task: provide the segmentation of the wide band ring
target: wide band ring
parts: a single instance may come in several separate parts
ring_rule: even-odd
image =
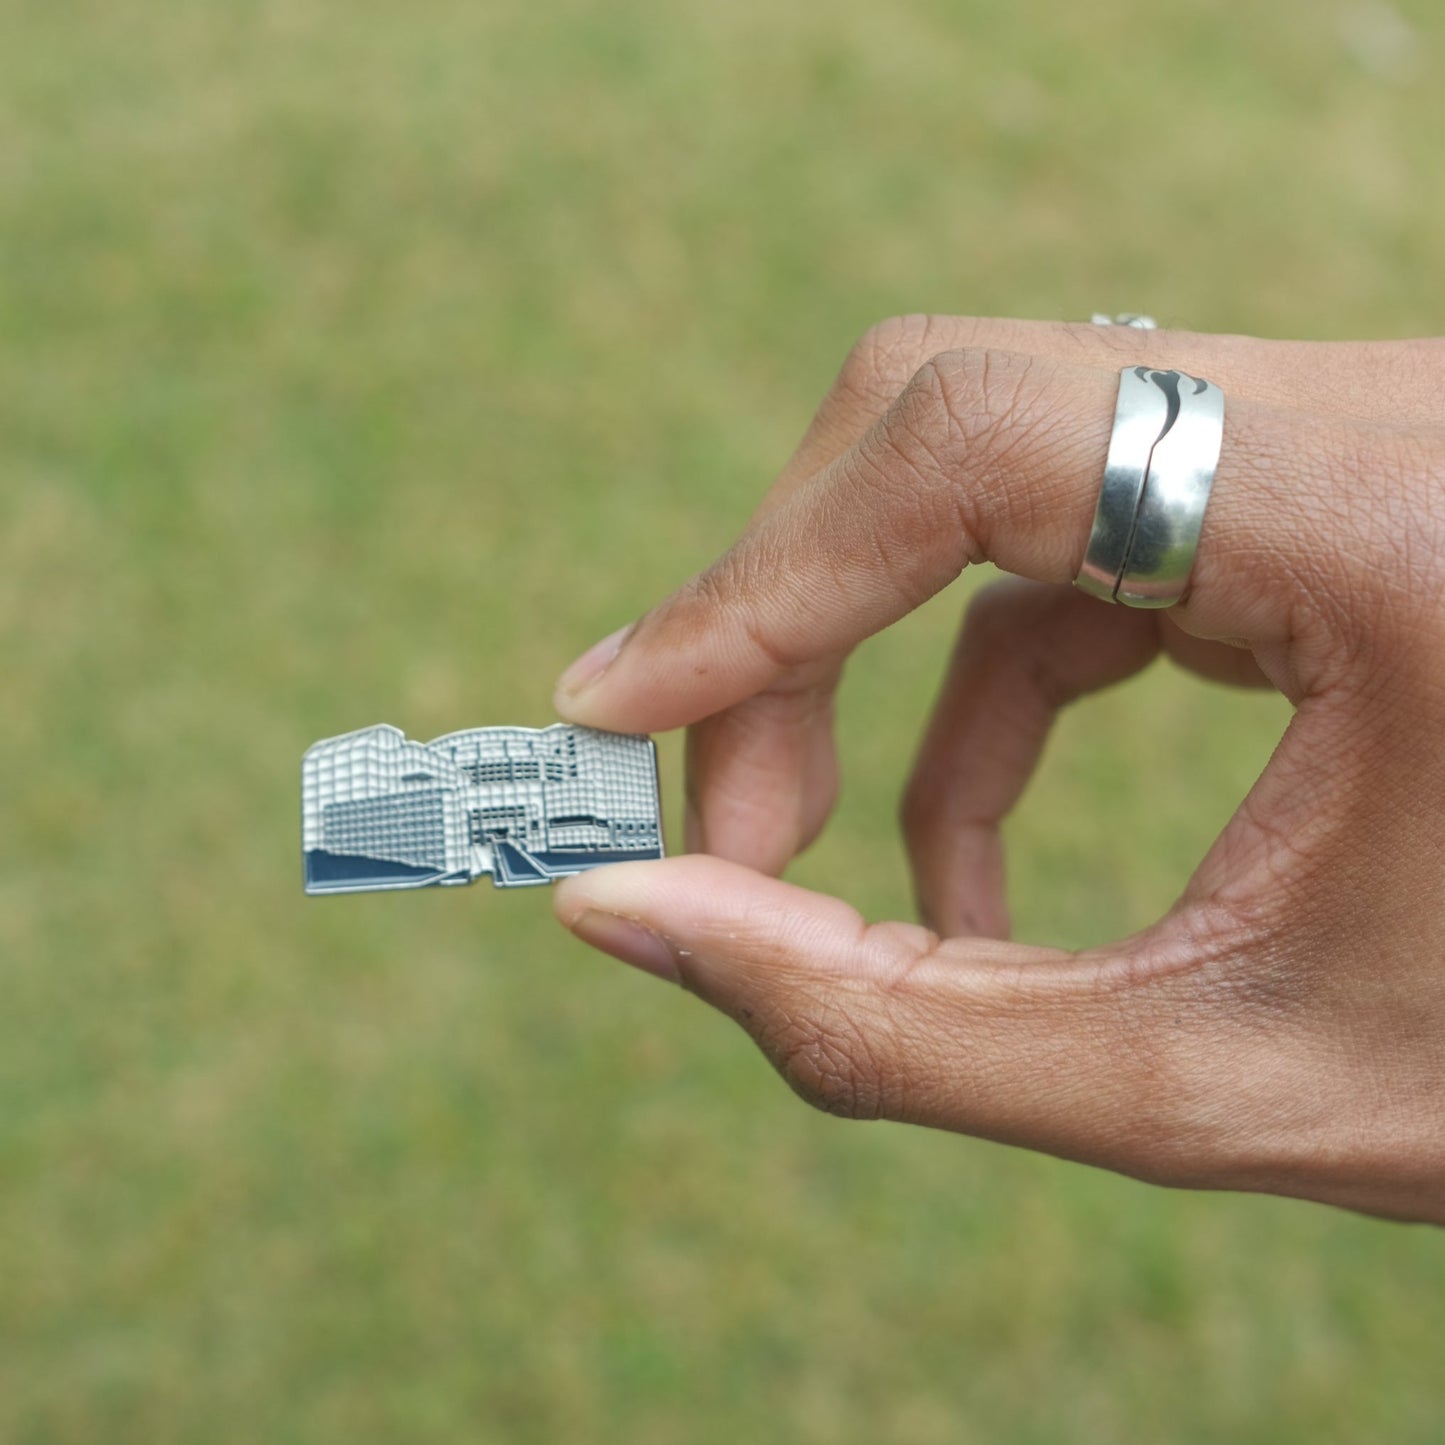
[[[1075,584],[1095,597],[1136,607],[1163,608],[1180,601],[1187,589],[1222,444],[1225,394],[1211,382],[1179,372],[1139,366],[1123,368],[1106,466],[1089,543]]]

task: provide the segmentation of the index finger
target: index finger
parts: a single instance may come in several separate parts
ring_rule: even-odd
[[[728,552],[602,651],[581,663],[558,686],[557,709],[577,722],[622,731],[659,731],[694,723],[765,689],[791,670],[841,654],[904,615],[981,559],[1035,580],[1066,583],[1076,575],[1088,537],[1109,441],[1118,372],[996,351],[967,349],[942,354],[925,364],[884,417],[853,447],[763,515]],[[1334,456],[1359,455],[1359,444],[1331,443],[1332,422],[1314,417],[1306,428],[1261,403],[1232,399],[1190,601],[1176,615],[1204,634],[1274,642],[1290,635],[1292,594],[1280,582],[1333,550],[1295,499],[1302,468],[1316,484],[1336,470]]]

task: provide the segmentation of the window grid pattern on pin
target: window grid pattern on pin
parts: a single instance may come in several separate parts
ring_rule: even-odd
[[[540,730],[506,727],[465,730],[423,744],[409,741],[397,728],[381,725],[317,743],[306,753],[302,771],[304,883],[309,893],[351,892],[467,883],[488,872],[497,886],[534,886],[608,862],[662,857],[655,746],[646,736],[620,735],[560,724]]]

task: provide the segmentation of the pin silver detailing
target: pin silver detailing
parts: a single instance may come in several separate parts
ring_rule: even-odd
[[[315,743],[305,754],[302,767],[304,890],[313,895],[465,884],[486,873],[497,887],[541,885],[606,863],[663,857],[655,744],[646,736],[614,734],[559,723],[543,729],[488,727],[455,732],[425,744],[408,740],[399,729],[383,724]]]

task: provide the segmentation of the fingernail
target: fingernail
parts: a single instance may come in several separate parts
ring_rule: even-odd
[[[587,909],[571,925],[572,931],[585,942],[624,962],[667,981],[678,983],[680,979],[675,953],[664,939],[636,921],[594,909]]]
[[[557,693],[572,696],[580,694],[597,681],[615,659],[634,624],[629,624],[600,641],[581,656],[565,671],[558,682]]]

